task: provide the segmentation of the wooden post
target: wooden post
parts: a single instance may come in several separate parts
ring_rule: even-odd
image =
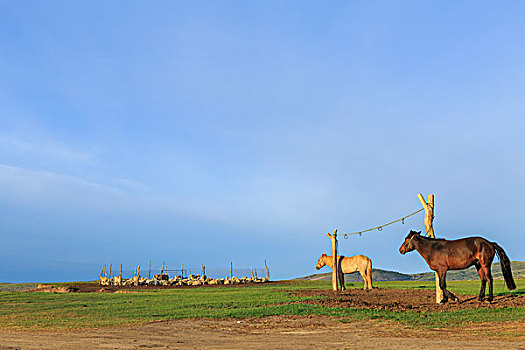
[[[148,277],[148,279],[151,279],[151,259],[149,262]]]
[[[328,232],[327,236],[331,239],[332,245],[333,266],[332,269],[332,287],[333,291],[338,291],[338,273],[337,252],[337,229],[335,229],[333,234],[331,236]]]
[[[231,260],[230,269],[230,280],[234,279],[233,278],[233,264]]]
[[[434,211],[434,195],[429,193],[428,198],[428,202],[425,202],[425,201],[421,193],[417,195],[422,205],[425,210],[425,216],[424,223],[427,234],[427,236],[432,237],[430,238],[435,238],[433,227]]]
[[[434,205],[434,194],[429,194],[427,198],[427,202],[425,202],[424,198],[421,193],[417,196],[425,210],[425,214],[424,223],[427,234],[428,237],[435,238],[435,235],[433,227],[434,211],[435,206]],[[443,292],[439,285],[439,278],[437,272],[435,272],[436,297],[436,303],[440,303],[443,298]]]
[[[180,277],[181,275],[181,281],[183,278],[183,264],[181,264],[181,272]]]
[[[134,274],[133,281],[132,285],[137,286],[139,285],[139,274],[140,266],[139,266],[135,269]]]
[[[120,280],[119,285],[122,285],[122,264],[120,264]]]
[[[109,276],[107,277],[111,278],[112,272],[112,262],[110,265],[109,272]]]
[[[164,260],[162,264],[161,275],[164,274],[165,264]]]
[[[266,262],[266,258],[264,261],[266,270],[266,277],[269,282],[270,279],[269,270]]]
[[[253,272],[253,267],[251,267],[251,271],[252,279],[255,278],[254,271]]]

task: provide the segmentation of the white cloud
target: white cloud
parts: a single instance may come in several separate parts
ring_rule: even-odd
[[[64,144],[50,138],[35,138],[30,141],[28,139],[11,135],[5,134],[0,136],[0,145],[5,151],[8,150],[12,152],[34,154],[62,159],[70,161],[70,160],[90,162],[94,161],[95,153],[90,153],[72,149]]]
[[[87,151],[81,147],[74,146],[63,140],[55,133],[42,126],[36,121],[29,118],[18,115],[17,117],[6,118],[1,121],[5,124],[0,133],[0,148],[4,156],[13,155],[17,157],[35,157],[43,159],[55,159],[69,161],[94,162],[98,153],[96,149]]]
[[[43,170],[36,170],[13,166],[4,164],[0,164],[0,196],[7,198],[13,201],[22,201],[40,205],[85,205],[101,207],[108,206],[111,202],[116,203],[124,201],[127,199],[126,195],[121,191],[112,187],[88,181],[78,177],[50,172]]]
[[[136,190],[143,192],[149,192],[149,188],[147,186],[140,182],[133,180],[125,178],[122,178],[117,180],[119,184],[120,184],[128,188]]]

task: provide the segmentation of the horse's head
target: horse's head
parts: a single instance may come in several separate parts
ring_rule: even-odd
[[[316,269],[318,270],[324,266],[326,265],[324,261],[324,258],[327,256],[324,252],[319,259],[316,265]]]
[[[399,251],[402,254],[412,251],[415,249],[412,239],[415,235],[420,235],[421,233],[421,231],[418,232],[411,230],[405,239],[402,245],[400,246]]]

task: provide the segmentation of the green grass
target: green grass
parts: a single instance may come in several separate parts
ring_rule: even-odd
[[[422,315],[416,312],[405,312],[366,310],[322,306],[302,303],[311,297],[297,296],[289,291],[305,289],[330,289],[330,282],[295,282],[288,284],[255,285],[247,287],[174,289],[143,291],[135,293],[74,293],[66,294],[54,293],[0,292],[0,327],[19,329],[63,329],[104,327],[143,323],[158,320],[207,317],[212,318],[233,318],[256,317],[275,315],[330,315],[344,321],[350,321],[356,319],[369,319],[390,320],[413,326],[424,327],[458,326],[468,323],[519,321],[525,320],[525,308],[499,309],[484,309],[438,312],[430,312]],[[458,281],[447,284],[455,294],[477,294],[479,287],[479,281]],[[382,288],[434,288],[434,282],[421,282],[377,282],[376,286]],[[495,288],[496,294],[503,292],[503,284],[497,281]],[[361,288],[361,283],[349,283],[350,288]],[[513,292],[524,294],[525,288],[521,288]],[[518,281],[517,285],[525,285],[525,280]]]
[[[37,287],[39,285],[35,283],[0,283],[0,292],[3,291],[20,291],[29,290]]]

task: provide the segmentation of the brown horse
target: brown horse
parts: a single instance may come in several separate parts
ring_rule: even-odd
[[[363,255],[359,255],[350,257],[338,256],[339,282],[343,290],[346,289],[344,279],[344,273],[353,273],[359,271],[364,281],[364,289],[372,289],[372,261],[367,257]],[[333,269],[333,257],[325,254],[322,254],[317,263],[316,268],[318,270],[326,265]]]
[[[471,237],[454,240],[437,239],[421,236],[421,232],[410,231],[399,249],[401,254],[415,250],[424,258],[431,269],[437,272],[439,280],[439,285],[443,292],[443,298],[440,303],[446,303],[449,297],[453,300],[458,300],[457,297],[446,289],[446,272],[449,270],[456,270],[465,269],[472,266],[475,266],[482,282],[478,300],[482,301],[485,295],[485,290],[487,278],[489,282],[489,295],[487,301],[493,301],[493,280],[491,272],[491,265],[496,252],[500,259],[501,269],[508,289],[512,290],[516,288],[511,269],[510,260],[502,248],[497,244],[480,237]]]

